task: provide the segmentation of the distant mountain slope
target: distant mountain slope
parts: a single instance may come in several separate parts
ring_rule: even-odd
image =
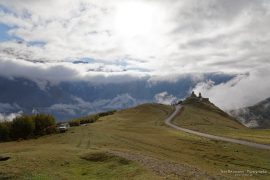
[[[191,96],[186,99],[182,104],[183,105],[183,109],[179,116],[174,119],[173,123],[181,127],[197,131],[214,135],[232,138],[245,140],[265,144],[270,144],[269,130],[262,130],[250,129],[241,124],[238,120],[228,114],[210,102],[208,98],[202,98]]]
[[[267,98],[267,99],[256,104],[252,106],[240,109],[234,110],[230,112],[233,116],[239,119],[239,121],[249,127],[260,128],[270,128],[270,98]]]
[[[232,75],[218,74],[206,74],[199,78],[192,75],[187,75],[172,82],[164,80],[156,80],[144,78],[128,82],[108,83],[99,83],[84,81],[73,81],[53,83],[45,80],[32,80],[21,77],[0,77],[0,115],[2,114],[7,115],[11,113],[16,113],[20,112],[29,113],[36,111],[43,113],[49,113],[57,117],[58,120],[63,120],[87,115],[93,113],[116,109],[123,109],[135,106],[142,103],[149,102],[156,102],[156,95],[166,95],[164,100],[169,97],[172,99],[183,98],[189,93],[190,89],[194,88],[198,82],[211,80],[217,84],[228,81],[233,77]]]

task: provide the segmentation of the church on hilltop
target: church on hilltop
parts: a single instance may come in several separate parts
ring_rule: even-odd
[[[181,100],[174,104],[171,105],[181,104],[188,101],[199,102],[210,102],[209,99],[210,98],[206,98],[202,97],[202,95],[200,92],[198,96],[196,95],[194,91],[192,91],[191,95],[188,97],[183,101]]]
[[[190,96],[191,97],[186,98],[188,99],[189,98],[196,99],[200,101],[207,102],[209,102],[209,98],[206,98],[202,97],[202,96],[200,91],[198,97],[194,92],[193,90]]]
[[[198,96],[196,95],[194,91],[192,91],[192,92],[189,97],[188,97],[184,100],[180,100],[171,104],[171,105],[175,105],[184,103],[188,101],[199,102],[210,102],[209,99],[210,98],[206,98],[202,97],[202,95],[200,92]]]

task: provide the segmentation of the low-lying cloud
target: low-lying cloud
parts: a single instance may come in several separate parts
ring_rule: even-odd
[[[0,122],[7,121],[11,121],[15,118],[21,116],[23,112],[22,111],[18,111],[20,112],[7,114],[0,113]]]
[[[25,61],[18,61],[5,58],[1,58],[0,61],[0,76],[9,77],[23,77],[34,81],[38,83],[42,87],[46,86],[47,81],[52,84],[56,84],[60,82],[67,81],[88,81],[94,83],[119,83],[126,82],[148,77],[150,75],[146,73],[141,73],[134,71],[127,71],[123,70],[116,66],[110,65],[106,65],[101,63],[91,64],[74,64],[69,62],[49,63],[36,63]]]
[[[202,92],[203,96],[210,97],[210,99],[220,107],[225,110],[235,109],[253,105],[260,101],[264,100],[270,97],[270,79],[269,81],[270,73],[270,66],[266,66],[263,68],[256,69],[247,74],[238,75],[238,76],[227,82],[222,84],[216,85],[211,81],[200,83],[195,87],[194,92]]]
[[[159,93],[154,96],[155,101],[158,103],[169,105],[175,102],[177,99],[175,96],[168,94],[168,92],[164,91],[166,92],[163,92]]]

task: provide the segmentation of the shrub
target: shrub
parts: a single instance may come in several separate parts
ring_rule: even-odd
[[[93,123],[98,120],[99,116],[98,118],[98,115],[93,115],[89,116],[83,117],[79,119],[81,125],[82,124]]]
[[[35,123],[32,117],[24,115],[25,116],[17,117],[15,118],[12,123],[11,130],[11,134],[12,138],[16,139],[21,138],[25,139],[33,135],[35,128]]]
[[[84,124],[93,123],[97,121],[100,117],[102,117],[114,114],[116,111],[117,110],[113,110],[111,111],[103,112],[93,115],[91,115],[79,118],[74,119],[70,121],[69,122],[70,126],[79,126],[80,124]]]
[[[93,122],[97,121],[99,118],[99,116],[97,115],[93,115],[91,116],[92,122]]]
[[[71,126],[80,126],[80,121],[70,121],[69,124]]]
[[[46,134],[52,134],[57,132],[57,130],[56,125],[50,125],[52,126],[48,126],[45,131],[46,131]]]
[[[101,117],[111,115],[115,113],[116,111],[117,110],[113,110],[111,111],[110,111],[98,113],[98,116]]]
[[[10,139],[10,135],[11,123],[9,122],[1,122],[0,125],[0,142],[3,141],[8,141]]]
[[[55,120],[53,116],[44,114],[40,114],[33,116],[33,117],[35,124],[35,132],[34,130],[35,135],[41,135],[50,134],[49,132],[51,131],[53,126],[55,127]],[[50,127],[51,130],[47,131],[47,127],[48,128]]]

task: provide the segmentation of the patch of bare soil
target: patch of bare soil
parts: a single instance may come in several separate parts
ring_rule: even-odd
[[[108,151],[113,154],[127,159],[132,161],[136,161],[157,174],[159,176],[166,178],[187,179],[226,179],[223,177],[213,177],[202,171],[196,168],[188,166],[184,164],[175,163],[175,162],[166,161],[158,159],[138,153],[123,152],[115,151]]]

